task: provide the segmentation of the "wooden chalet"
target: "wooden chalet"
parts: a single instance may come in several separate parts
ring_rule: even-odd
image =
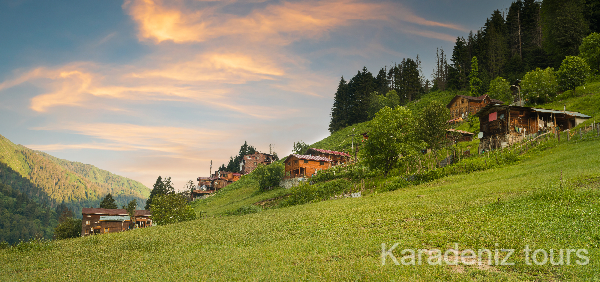
[[[351,157],[349,154],[342,152],[321,149],[311,148],[307,150],[307,155],[317,156],[329,159],[332,161],[331,164],[333,166],[346,163],[350,161]]]
[[[529,107],[502,105],[491,105],[491,104],[481,109],[476,115],[480,121],[480,129],[483,134],[482,141],[480,144],[480,151],[505,147],[517,142],[530,135],[553,130],[558,130],[562,131],[570,129],[590,118],[591,117],[577,112],[542,109]]]
[[[126,210],[124,209],[113,209],[91,208],[82,208],[82,227],[81,236],[109,233],[121,232],[131,228],[131,220]],[[152,226],[151,212],[147,210],[135,210],[135,227],[142,228]]]
[[[200,198],[204,198],[219,190],[236,181],[240,179],[241,175],[240,173],[227,172],[223,171],[215,171],[215,173],[209,177],[197,177],[198,185],[198,189],[192,191],[191,196],[192,200]]]
[[[332,164],[332,160],[328,158],[319,156],[305,155],[292,154],[285,159],[285,174],[284,178],[310,177],[316,173],[320,170],[330,168]]]
[[[248,174],[254,170],[259,164],[268,165],[275,161],[275,157],[274,155],[257,152],[253,154],[245,155],[242,159],[240,163],[240,171],[242,175]]]
[[[459,118],[463,118],[467,116],[467,114],[475,115],[478,111],[488,105],[493,104],[504,104],[504,102],[496,99],[492,99],[486,94],[478,97],[467,96],[463,95],[456,95],[450,102],[447,107],[450,111],[452,120],[456,120]]]
[[[473,133],[461,130],[453,129],[448,129],[446,134],[446,138],[457,142],[472,141],[473,139],[474,134]]]

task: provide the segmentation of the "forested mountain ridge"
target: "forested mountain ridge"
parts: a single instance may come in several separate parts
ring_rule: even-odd
[[[136,199],[139,206],[143,206],[150,190],[140,183],[111,173],[92,166],[59,159],[42,152],[35,151],[20,145],[13,144],[11,141],[0,135],[0,182],[10,186],[38,203],[47,205],[54,208],[62,203],[73,210],[75,216],[80,215],[81,207],[97,207],[102,198],[108,193],[112,194],[118,205],[124,205],[132,199]]]
[[[115,197],[121,195],[125,195],[129,193],[134,196],[146,199],[149,196],[150,190],[145,186],[139,182],[128,178],[117,175],[105,170],[100,169],[92,165],[78,162],[73,162],[66,160],[57,158],[46,153],[37,151],[37,153],[43,157],[59,165],[69,171],[75,173],[100,186],[106,189]]]

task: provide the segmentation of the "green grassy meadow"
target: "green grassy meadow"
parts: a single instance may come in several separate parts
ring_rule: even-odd
[[[228,212],[286,193],[280,189],[260,194],[250,178],[221,195],[194,202],[195,209],[204,215],[198,220],[125,232],[43,243],[24,244],[0,251],[0,280],[77,280],[89,278],[104,280],[216,280],[220,281],[251,280],[307,280],[316,281],[339,280],[389,280],[396,281],[419,280],[487,280],[500,281],[523,280],[598,280],[600,270],[600,143],[596,140],[573,142],[530,153],[517,164],[468,174],[450,176],[432,182],[384,193],[372,193],[360,198],[347,198],[274,209],[265,209],[251,214],[225,216]],[[424,257],[422,265],[395,265],[388,255],[382,266],[382,242],[388,250],[393,244],[399,243],[392,253],[401,262],[403,249],[439,249],[443,252],[458,245],[459,249],[516,249],[509,266],[428,265]],[[589,265],[577,265],[573,255],[570,265],[525,265],[525,245],[532,249],[588,249]]]

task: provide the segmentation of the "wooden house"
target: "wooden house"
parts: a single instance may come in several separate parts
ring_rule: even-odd
[[[275,157],[274,155],[257,152],[253,154],[245,155],[242,159],[240,163],[240,171],[242,175],[248,174],[255,169],[259,164],[268,165],[275,161]]]
[[[542,109],[529,107],[502,105],[488,105],[480,110],[476,115],[480,121],[480,129],[483,135],[480,145],[480,151],[504,147],[520,141],[527,136],[552,130],[558,130],[562,131],[570,129],[590,118],[591,117],[577,112]]]
[[[463,95],[456,95],[450,102],[447,107],[450,111],[452,120],[456,120],[459,118],[465,118],[469,114],[474,115],[481,109],[488,105],[492,104],[503,104],[504,102],[496,99],[492,99],[486,94],[478,97],[467,96]]]
[[[331,165],[333,166],[346,163],[350,161],[351,157],[349,154],[342,152],[321,149],[311,148],[307,150],[307,155],[317,156],[329,159],[332,161]]]
[[[305,155],[292,154],[285,159],[285,178],[310,177],[316,173],[320,170],[330,168],[332,164],[332,160],[328,158],[319,156]]]
[[[121,232],[131,228],[131,220],[126,210],[124,209],[113,209],[91,208],[82,208],[82,227],[81,236],[86,236],[88,235]],[[152,226],[151,212],[147,210],[135,210],[135,227],[142,228]]]

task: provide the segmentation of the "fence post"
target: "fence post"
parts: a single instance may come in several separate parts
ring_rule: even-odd
[[[580,141],[582,138],[582,131],[580,127],[579,132]]]

